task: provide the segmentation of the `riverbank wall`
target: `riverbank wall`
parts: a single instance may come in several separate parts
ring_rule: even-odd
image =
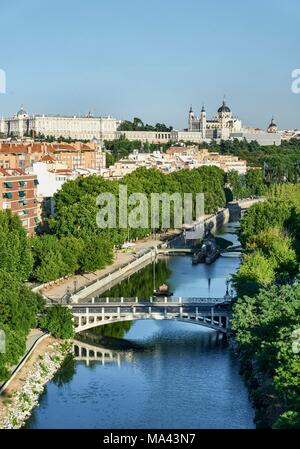
[[[9,378],[5,383],[1,385],[0,391],[0,395],[3,394],[18,374],[20,370],[21,370],[36,348],[44,339],[49,337],[49,333],[44,332],[34,343],[31,347],[23,357],[15,368],[12,372]]]
[[[73,303],[77,303],[86,298],[92,296],[96,291],[98,295],[117,284],[118,283],[129,275],[134,273],[152,262],[158,256],[160,248],[164,248],[172,243],[172,240],[167,244],[161,242],[149,249],[144,254],[138,255],[136,259],[128,263],[123,267],[120,268],[115,271],[110,273],[104,277],[95,281],[91,284],[82,288],[82,289],[75,294],[72,295],[71,299]],[[194,225],[194,232],[198,232],[198,238],[201,239],[204,237],[205,225],[209,224],[211,228],[211,232],[215,233],[221,229],[224,224],[228,223],[230,216],[230,212],[228,208],[225,208],[210,216],[206,216]],[[173,240],[175,240],[182,237],[182,232],[179,236],[177,235]]]
[[[20,379],[20,386],[12,393],[1,398],[0,421],[0,429],[19,429],[23,427],[31,415],[33,408],[38,405],[39,398],[44,390],[45,386],[53,377],[57,371],[62,365],[65,358],[72,348],[71,344],[58,341],[54,341],[49,346],[43,355],[39,356],[24,378]],[[19,373],[22,375],[22,371]]]

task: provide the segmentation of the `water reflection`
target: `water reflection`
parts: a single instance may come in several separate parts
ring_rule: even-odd
[[[26,427],[33,428],[231,428],[253,428],[253,410],[250,404],[246,387],[239,373],[239,363],[228,347],[226,340],[216,332],[197,325],[179,322],[145,320],[132,323],[119,323],[94,329],[75,337],[73,362],[69,361],[48,386]],[[192,266],[190,257],[175,257],[159,260],[157,267],[158,280],[170,284],[175,296],[223,296],[226,289],[226,279],[238,268],[239,260],[220,258],[211,266],[202,265]],[[153,268],[149,266],[105,294],[109,296],[128,296],[151,295],[153,288]],[[236,227],[231,225],[224,228],[223,236],[238,243],[235,233]]]

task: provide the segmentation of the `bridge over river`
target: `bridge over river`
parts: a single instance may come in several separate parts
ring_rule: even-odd
[[[225,333],[229,330],[229,325],[231,298],[228,293],[222,298],[169,298],[171,297],[142,299],[136,298],[91,298],[90,302],[65,305],[70,308],[73,314],[76,333],[107,324],[125,321],[144,320],[173,320],[195,324],[210,328],[220,332]],[[47,307],[53,306],[48,303]]]

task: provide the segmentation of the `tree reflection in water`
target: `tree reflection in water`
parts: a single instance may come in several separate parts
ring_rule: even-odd
[[[152,264],[148,265],[121,282],[117,285],[100,295],[103,297],[131,297],[148,298],[153,295],[153,290],[165,282],[170,277],[171,273],[169,266],[169,260],[166,258],[159,258]]]

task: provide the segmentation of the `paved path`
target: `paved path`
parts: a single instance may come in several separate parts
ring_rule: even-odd
[[[68,291],[74,293],[75,287],[77,292],[82,287],[91,283],[102,277],[106,276],[117,269],[130,262],[136,259],[136,254],[146,252],[150,248],[158,245],[162,243],[162,241],[155,239],[144,239],[136,242],[135,246],[127,250],[118,250],[115,254],[115,259],[112,264],[104,268],[91,273],[86,273],[82,275],[74,275],[60,281],[40,290],[44,295],[52,299],[62,298]]]
[[[28,335],[27,337],[26,346],[26,353],[29,351],[34,344],[44,333],[44,332],[39,329],[32,329]]]
[[[11,377],[15,370],[19,365],[23,359],[27,356],[28,353],[36,342],[45,332],[39,329],[31,329],[27,337],[26,345],[26,349],[25,353],[21,356],[17,364],[11,367],[10,370],[10,377]],[[6,381],[1,384],[0,385],[0,390],[2,387],[6,382]]]

